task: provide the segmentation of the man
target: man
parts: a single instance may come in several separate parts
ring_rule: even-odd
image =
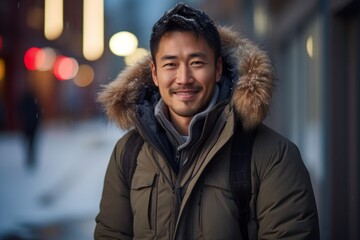
[[[95,239],[294,239],[319,239],[319,232],[317,211],[310,179],[297,147],[286,139],[261,123],[266,116],[274,84],[271,64],[266,54],[228,28],[216,27],[205,13],[183,4],[178,4],[170,10],[154,25],[150,40],[151,56],[122,72],[118,79],[107,85],[98,98],[103,103],[109,118],[116,121],[120,127],[129,131],[116,145],[108,165],[95,233]],[[250,136],[255,136],[251,145],[251,198],[248,204],[250,212],[245,224],[245,232],[241,227],[241,213],[231,190],[230,169],[232,152],[241,147],[233,145],[240,132],[244,143],[250,143]],[[126,180],[130,170],[125,166],[124,150],[135,154],[136,165],[129,184]],[[137,133],[144,142],[138,152],[126,142]]]

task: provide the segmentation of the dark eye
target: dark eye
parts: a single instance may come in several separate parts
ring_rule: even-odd
[[[176,63],[167,63],[163,65],[163,67],[168,68],[175,68],[177,66]]]
[[[196,66],[201,66],[205,64],[203,61],[193,61],[191,64],[191,65]]]

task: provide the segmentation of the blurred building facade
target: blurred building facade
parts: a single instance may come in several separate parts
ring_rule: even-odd
[[[267,123],[288,137],[298,145],[311,175],[319,208],[322,239],[360,239],[360,205],[359,121],[360,103],[360,5],[359,0],[193,0],[185,2],[202,8],[220,23],[230,25],[257,43],[268,52],[274,61],[278,76],[277,89]],[[18,119],[16,111],[16,101],[27,87],[34,88],[42,106],[45,119],[71,118],[73,119],[91,117],[99,113],[95,100],[99,87],[115,78],[119,71],[125,67],[124,59],[111,54],[108,45],[109,38],[116,32],[124,30],[130,31],[139,37],[139,46],[147,48],[152,25],[161,15],[177,1],[105,0],[105,48],[102,57],[96,61],[88,61],[82,55],[82,37],[83,1],[64,0],[64,30],[62,35],[54,41],[46,40],[43,34],[43,23],[44,0],[2,0],[0,4],[0,71],[0,99],[4,112],[1,130],[13,130],[18,128]],[[71,81],[57,81],[51,71],[30,71],[25,68],[23,59],[26,50],[34,46],[39,47],[51,47],[60,54],[73,57],[81,64],[86,64],[92,67],[95,73],[93,82],[85,87],[78,87]]]
[[[82,28],[82,5],[81,1],[77,1],[73,2],[65,1],[64,8],[64,30],[62,35],[57,39],[53,41],[47,40],[44,35],[44,1],[38,1],[34,0],[28,1],[11,1],[8,0],[0,2],[0,13],[1,17],[0,26],[0,32],[2,43],[0,50],[0,56],[4,64],[4,74],[2,79],[0,79],[0,97],[5,106],[5,110],[4,129],[13,130],[18,128],[19,120],[17,105],[18,100],[25,91],[30,90],[34,93],[42,108],[42,114],[44,119],[55,119],[61,116],[65,116],[70,115],[80,117],[89,115],[95,113],[92,106],[93,98],[92,93],[96,84],[92,84],[86,88],[77,87],[72,81],[60,81],[56,79],[52,70],[40,71],[33,71],[27,70],[24,64],[24,56],[27,50],[34,47],[39,48],[51,48],[59,55],[68,56],[77,60],[79,64],[86,63],[101,69],[95,61],[90,63],[85,61],[81,54]]]
[[[357,226],[360,222],[360,166],[359,143],[360,133],[359,127],[360,105],[360,1],[354,0],[264,0],[244,1],[227,0],[220,4],[214,1],[202,1],[202,7],[206,9],[221,21],[231,24],[261,45],[274,60],[278,76],[277,88],[271,112],[266,122],[295,142],[299,147],[312,178],[319,210],[322,239],[360,239],[360,230]]]

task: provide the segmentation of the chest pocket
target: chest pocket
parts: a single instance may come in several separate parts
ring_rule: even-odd
[[[136,171],[132,179],[130,197],[131,205],[133,213],[134,221],[133,228],[134,226],[134,239],[140,239],[155,236],[156,232],[156,218],[157,214],[156,210],[157,202],[157,182],[158,174],[139,170],[141,171]]]
[[[232,192],[230,191],[229,176],[229,170],[225,170],[221,168],[217,168],[209,174],[204,177],[201,196],[200,196],[198,217],[199,223],[200,236],[207,235],[206,239],[241,239],[238,222],[238,209],[233,198]],[[195,232],[195,237],[198,237],[199,232]]]
[[[205,176],[203,184],[203,200],[203,204],[207,204],[215,206],[220,204],[221,203],[228,205],[228,201],[232,202],[233,198],[232,194],[230,190],[230,186],[228,177],[228,173],[226,172],[227,173],[217,174],[212,174]]]

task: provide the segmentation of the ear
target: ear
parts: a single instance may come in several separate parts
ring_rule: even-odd
[[[216,64],[216,81],[217,83],[221,81],[222,73],[222,59],[223,58],[219,57]]]
[[[151,67],[152,75],[152,79],[155,85],[158,86],[158,81],[156,71],[156,67],[154,62],[152,60],[151,63]]]

